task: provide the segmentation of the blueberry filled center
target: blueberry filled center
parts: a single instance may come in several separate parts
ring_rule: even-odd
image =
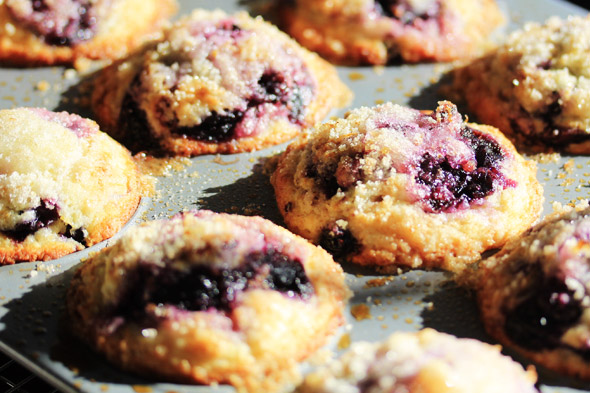
[[[473,150],[477,164],[476,169],[468,171],[458,164],[452,164],[447,157],[438,158],[426,152],[419,164],[415,178],[417,183],[426,187],[428,194],[424,199],[426,207],[434,212],[438,212],[457,207],[485,197],[491,194],[500,186],[507,186],[510,182],[506,180],[498,168],[498,163],[504,158],[500,146],[492,139],[466,126],[461,132],[461,136]]]
[[[271,250],[267,252],[255,252],[246,256],[244,262],[239,268],[227,269],[198,264],[185,271],[181,271],[168,266],[160,268],[150,264],[140,264],[136,271],[129,277],[129,285],[115,313],[117,315],[133,315],[138,318],[144,315],[147,304],[161,306],[172,306],[180,310],[195,311],[205,311],[211,309],[230,313],[239,300],[240,294],[248,290],[260,288],[277,291],[293,298],[308,299],[314,292],[313,287],[308,278],[300,261],[292,259],[277,251]]]
[[[158,67],[148,67],[141,70],[130,85],[124,98],[119,123],[121,129],[141,130],[144,135],[150,133],[150,128],[158,128],[149,122],[155,121],[175,136],[205,142],[220,143],[248,137],[253,137],[267,129],[273,122],[280,119],[298,126],[305,125],[307,107],[313,98],[315,83],[304,61],[284,44],[269,37],[266,44],[269,49],[261,52],[256,64],[252,64],[251,56],[245,55],[243,47],[260,33],[254,30],[243,30],[233,18],[190,29],[186,34],[198,42],[191,51],[174,47],[170,52],[162,53],[156,62]],[[155,118],[147,121],[143,105],[145,95],[152,93],[161,98],[155,105]],[[198,115],[187,116],[177,108],[184,107],[184,96],[197,98],[190,104]],[[157,85],[164,75],[165,82],[157,91],[153,91],[154,79]],[[195,57],[199,59],[200,66],[194,67]],[[201,68],[210,66],[212,70],[203,72]]]

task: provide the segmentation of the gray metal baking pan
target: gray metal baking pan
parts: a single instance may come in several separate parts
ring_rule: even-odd
[[[232,392],[233,388],[169,384],[137,377],[118,370],[89,349],[72,341],[63,326],[64,294],[74,270],[89,253],[105,245],[108,241],[90,249],[53,261],[0,267],[0,351],[4,352],[64,392],[113,393],[142,392],[168,393],[175,392]],[[415,271],[392,277],[383,277],[345,265],[347,281],[354,293],[348,312],[348,324],[340,330],[331,347],[336,349],[336,342],[341,339],[376,341],[383,339],[395,331],[411,331],[429,327],[461,337],[470,337],[493,343],[482,330],[473,301],[468,294],[455,286],[444,273]],[[140,210],[122,232],[139,221],[167,217],[184,210],[199,208],[251,215],[258,214],[282,224],[268,180],[261,169],[265,159],[283,150],[286,144],[254,153],[219,156],[204,156],[180,161],[159,178],[156,197],[142,201]],[[350,107],[369,106],[388,101],[423,109],[434,109],[440,97],[437,92],[438,79],[449,69],[449,65],[420,64],[384,67],[338,68],[340,75],[356,94]],[[0,68],[0,108],[23,106],[38,106],[69,111],[92,117],[84,106],[80,87],[81,79],[77,73],[61,67],[28,69]],[[545,212],[552,212],[552,202],[569,203],[590,197],[590,157],[562,157],[556,160],[539,164],[538,177],[545,187]],[[512,0],[503,4],[510,21],[505,31],[510,31],[531,20],[542,21],[552,15],[585,14],[584,10],[569,3],[557,0]],[[560,376],[538,367],[541,389],[545,393],[590,391],[590,383]],[[218,0],[214,2],[203,0],[181,0],[181,15],[195,8],[220,8],[230,12],[240,9],[251,11],[260,1]],[[523,365],[528,362],[515,356]],[[343,115],[345,109],[332,115]]]

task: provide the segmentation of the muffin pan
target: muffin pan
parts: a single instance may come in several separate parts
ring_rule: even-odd
[[[89,254],[104,246],[107,242],[51,262],[20,264],[0,267],[0,349],[64,392],[152,392],[159,393],[182,392],[232,392],[233,388],[171,384],[139,378],[118,370],[87,348],[72,339],[64,325],[64,294],[76,266]],[[461,337],[477,338],[487,342],[493,342],[483,331],[473,299],[454,284],[446,273],[414,271],[394,276],[375,275],[371,270],[345,265],[348,284],[354,292],[347,314],[347,325],[339,330],[332,343],[319,354],[346,348],[348,343],[360,340],[374,341],[383,339],[395,331],[411,331],[429,327]],[[137,213],[124,230],[137,222],[170,216],[179,211],[196,208],[250,215],[261,215],[277,223],[282,223],[264,167],[265,160],[286,148],[285,144],[256,152],[232,155],[211,155],[158,162],[157,192],[152,198],[143,200]],[[437,91],[450,64],[419,64],[382,67],[338,68],[340,76],[356,94],[350,107],[369,106],[388,101],[421,109],[432,109],[442,97]],[[89,74],[83,75],[69,69],[54,67],[21,69],[0,68],[0,107],[40,106],[55,110],[66,110],[91,117],[87,104]],[[590,157],[549,155],[538,159],[538,177],[545,189],[545,213],[552,211],[553,202],[566,204],[590,197]],[[511,31],[530,20],[541,21],[552,15],[585,14],[585,10],[564,1],[550,0],[516,0],[502,4],[509,17],[505,31]],[[588,382],[560,376],[538,367],[541,391],[546,393],[590,391]],[[219,0],[213,3],[203,0],[181,0],[180,14],[184,14],[195,8],[221,8],[229,12],[244,8],[254,13],[264,8],[264,1]],[[304,369],[323,359],[318,355],[305,365]],[[525,360],[505,351],[526,365]],[[346,109],[332,114],[343,115]]]

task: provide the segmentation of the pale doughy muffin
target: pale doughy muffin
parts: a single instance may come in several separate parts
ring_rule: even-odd
[[[314,54],[302,48],[294,41],[275,27],[259,18],[253,18],[243,12],[228,16],[222,11],[195,10],[166,30],[164,39],[146,52],[104,70],[97,80],[92,100],[93,107],[101,124],[132,150],[159,147],[169,154],[194,155],[213,153],[232,153],[255,150],[274,145],[292,138],[304,128],[322,119],[332,108],[344,106],[350,101],[351,93],[338,77],[335,68]]]
[[[115,59],[123,57],[137,49],[147,41],[156,37],[168,18],[176,12],[177,6],[175,0],[48,0],[41,1],[24,0],[6,0],[0,3],[0,61],[13,65],[33,65],[72,64],[81,59]]]
[[[505,137],[494,127],[465,123],[453,104],[441,101],[435,113],[426,114],[416,110],[388,103],[372,108],[361,108],[350,112],[346,117],[319,125],[294,141],[281,156],[271,177],[278,205],[288,227],[295,232],[330,251],[338,258],[364,265],[376,265],[381,271],[394,272],[399,268],[417,268],[459,270],[478,259],[483,251],[502,246],[506,241],[526,230],[540,215],[542,208],[542,188],[536,178],[535,162],[524,160]]]
[[[327,252],[265,219],[192,210],[166,220],[152,221],[130,229],[112,246],[85,262],[74,276],[67,297],[67,304],[74,332],[120,367],[153,378],[201,384],[231,384],[240,392],[274,392],[299,381],[298,363],[320,347],[343,321],[343,309],[349,294],[341,267],[335,263]]]
[[[36,108],[0,110],[0,265],[18,262],[54,259],[95,244],[114,235],[128,221],[138,206],[145,183],[128,151],[99,129],[95,122],[64,112],[58,113]]]
[[[581,154],[590,154],[590,17],[571,16],[566,19],[552,17],[543,24],[535,23],[526,24],[524,28],[511,34],[503,45],[485,56],[457,69],[453,74],[453,88],[464,100],[470,111],[476,116],[477,121],[496,126],[516,143],[517,147],[548,151],[553,150]]]
[[[534,393],[539,391],[535,388],[536,374],[532,367],[525,371],[522,366],[500,352],[500,348],[472,339],[462,339],[430,329],[425,329],[418,332],[396,332],[381,343],[357,342],[337,360],[308,375],[302,385],[298,388],[297,393],[494,393]]]
[[[286,30],[304,46],[321,54],[331,61],[348,64],[385,64],[399,58],[408,62],[431,61],[447,61],[472,57],[482,50],[490,33],[503,23],[504,18],[494,0],[300,0],[294,0],[292,6],[279,5],[281,12],[284,16]]]
[[[590,379],[590,209],[587,204],[567,209],[563,212],[554,213],[523,236],[509,243],[497,254],[481,263],[474,275],[469,274],[468,279],[476,290],[477,297],[486,330],[501,343],[520,352],[528,358],[548,368],[564,374]]]

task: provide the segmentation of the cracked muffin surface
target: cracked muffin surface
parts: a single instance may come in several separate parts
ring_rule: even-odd
[[[317,52],[334,62],[354,65],[365,64],[386,64],[400,58],[408,62],[433,61],[448,61],[472,57],[483,48],[490,33],[503,23],[504,18],[494,0],[392,0],[294,0],[290,6],[281,5],[279,11],[283,16],[286,31],[308,48]]]
[[[168,153],[189,156],[212,153],[233,153],[256,150],[283,142],[294,137],[304,128],[322,119],[334,108],[345,106],[350,101],[351,92],[340,80],[334,67],[302,47],[275,27],[259,18],[253,18],[244,12],[230,15],[220,11],[195,10],[166,30],[164,39],[145,52],[103,71],[96,82],[92,102],[100,123],[133,150],[145,149],[147,139],[150,143],[147,148],[160,148]]]
[[[0,111],[0,265],[18,262],[54,259],[95,244],[112,236],[128,221],[135,211],[147,184],[128,151],[100,130],[95,122],[77,115],[37,108],[20,108]]]
[[[174,0],[7,0],[0,3],[0,60],[13,65],[32,65],[73,64],[82,59],[113,59],[122,58],[137,49],[147,41],[156,37],[167,20],[176,12],[177,5]]]
[[[480,122],[496,126],[514,141],[517,147],[546,151],[550,150],[582,154],[590,154],[590,54],[590,17],[571,16],[565,19],[553,16],[544,23],[530,23],[510,35],[503,45],[483,57],[453,71],[453,88]]]
[[[484,325],[487,331],[503,345],[515,349],[530,359],[548,368],[567,375],[589,379],[590,337],[590,297],[588,293],[590,285],[590,209],[587,203],[573,207],[566,207],[553,213],[522,236],[509,243],[494,256],[481,262],[473,274],[466,275],[467,284],[475,289]]]
[[[320,124],[294,141],[280,157],[271,178],[279,208],[290,229],[327,249],[337,258],[365,265],[375,265],[382,271],[396,271],[398,267],[458,270],[478,259],[483,251],[499,247],[512,237],[524,232],[540,215],[542,207],[542,188],[536,178],[535,162],[524,160],[505,137],[493,127],[464,122],[454,105],[449,102],[441,102],[434,113],[427,114],[417,110],[388,103],[376,107],[353,110],[344,118]]]
[[[327,252],[265,219],[201,211],[181,213],[169,219],[149,222],[129,230],[114,245],[85,262],[75,274],[67,296],[67,304],[74,332],[114,363],[126,370],[152,377],[175,381],[204,384],[231,384],[240,392],[275,392],[299,380],[298,364],[325,343],[343,321],[343,309],[349,295],[341,268]]]

